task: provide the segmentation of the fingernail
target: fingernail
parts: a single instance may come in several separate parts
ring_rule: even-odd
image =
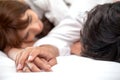
[[[51,66],[49,65],[47,65],[49,70],[51,70]]]
[[[48,66],[48,71],[52,71],[52,70],[50,65],[46,65]]]
[[[18,70],[22,68],[22,65],[20,64],[18,64],[17,69]]]
[[[30,61],[34,59],[32,58],[34,57],[30,56],[28,57],[28,61]]]
[[[52,67],[50,65],[46,65],[50,68]]]

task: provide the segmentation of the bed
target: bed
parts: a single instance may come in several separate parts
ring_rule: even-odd
[[[0,80],[120,80],[120,75],[119,77],[120,71],[120,65],[119,63],[106,61],[95,60],[88,58],[71,55],[69,56],[63,56],[57,57],[58,64],[52,67],[53,72],[40,72],[24,73],[20,73],[16,72],[15,68],[15,64],[14,61],[13,61],[6,56],[3,52],[0,52]]]

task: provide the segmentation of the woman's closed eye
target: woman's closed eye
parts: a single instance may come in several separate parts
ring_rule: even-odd
[[[30,15],[28,15],[29,23],[30,25],[32,22],[32,16]]]
[[[27,32],[23,39],[24,40],[26,40],[28,37],[29,36],[29,32]]]

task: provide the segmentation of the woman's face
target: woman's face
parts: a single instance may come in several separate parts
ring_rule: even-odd
[[[18,32],[25,42],[29,42],[34,41],[36,35],[40,33],[41,31],[42,33],[43,28],[43,24],[42,23],[39,19],[36,13],[29,9],[29,10],[26,11],[24,16],[21,18],[24,20],[28,18],[29,15],[30,20],[29,24],[25,30],[21,31]]]

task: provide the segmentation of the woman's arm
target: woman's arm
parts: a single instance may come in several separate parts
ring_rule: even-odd
[[[66,16],[65,19],[60,22],[60,24],[53,29],[52,30],[48,35],[41,39],[37,41],[34,45],[35,46],[44,45],[42,44],[47,44],[52,45],[58,48],[59,50],[60,55],[69,55],[70,53],[70,45],[72,45],[72,44],[80,39],[80,29],[82,28],[82,24],[76,19],[78,18],[73,18],[70,16]]]
[[[22,54],[18,60],[17,62],[18,64],[18,70],[24,69],[23,68],[23,67],[27,60],[27,62],[33,62],[40,70],[49,71],[51,70],[51,67],[57,63],[56,58],[58,55],[58,51],[56,47],[49,45],[41,45],[43,46],[35,47],[30,47],[29,49],[29,47],[25,49],[22,53]],[[31,67],[30,68],[31,70]]]
[[[5,50],[5,51],[10,58],[16,62],[17,70],[19,71],[26,70],[26,67],[27,69],[27,71],[31,71],[33,72],[40,71],[41,69],[45,71],[50,71],[52,66],[56,64],[57,63],[56,58],[57,54],[58,56],[57,48],[56,48],[53,46],[47,45],[43,45],[39,47],[32,47],[32,46],[34,42],[30,42],[32,43],[27,44],[29,43],[25,44],[25,43],[22,44],[22,48],[10,48],[9,50],[9,48]],[[35,60],[29,61],[28,62],[28,58],[30,55],[34,57],[32,58]],[[24,66],[28,66],[28,69],[27,67]],[[33,53],[34,51],[34,55]]]
[[[57,63],[56,58],[56,56],[50,54],[50,49],[49,49],[45,50],[46,49],[46,46],[44,50],[44,48],[45,47],[39,48],[28,47],[25,49],[21,49],[13,48],[9,50],[8,55],[11,59],[15,61],[17,69],[17,71],[30,72],[40,72],[42,70],[47,71],[51,71],[51,67]],[[30,54],[33,58],[31,58],[35,60],[29,61],[28,58]],[[42,51],[46,50],[44,51],[46,51],[46,53]],[[42,54],[40,53],[41,51],[42,53]],[[37,50],[39,49],[40,51]],[[49,46],[48,48],[50,48]],[[51,51],[53,51],[52,49]],[[48,53],[49,51],[49,55]]]
[[[70,8],[68,15],[58,24],[60,25],[58,25],[45,37],[40,40],[38,40],[35,44],[35,46],[43,45],[44,44],[48,44],[56,46],[59,50],[60,55],[69,55],[70,53],[70,48],[69,48],[72,44],[80,39],[80,30],[82,29],[84,22],[86,18],[87,11],[88,11],[98,4],[102,4],[107,2],[111,2],[108,0],[98,1],[94,0],[90,1],[92,0],[83,0],[85,1],[76,0],[74,1],[76,2],[72,1],[74,2]]]

